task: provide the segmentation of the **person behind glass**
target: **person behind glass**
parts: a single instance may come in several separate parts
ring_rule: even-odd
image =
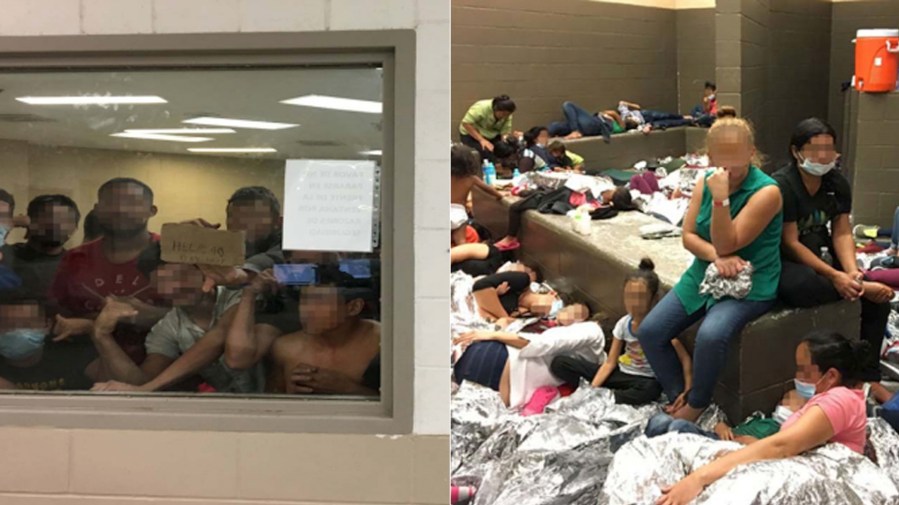
[[[692,502],[703,490],[739,466],[759,461],[793,457],[830,442],[839,443],[860,454],[864,454],[867,420],[864,394],[858,387],[865,379],[865,362],[870,351],[867,342],[852,341],[840,334],[831,332],[817,332],[806,337],[797,347],[795,355],[797,369],[795,384],[800,394],[809,398],[805,405],[786,420],[777,433],[735,451],[730,452],[695,470],[675,484],[662,489],[663,495],[656,501],[656,505],[685,505]]]
[[[627,314],[618,321],[613,330],[613,340],[605,362],[600,364],[573,356],[559,356],[553,360],[551,368],[553,374],[575,388],[579,386],[581,379],[590,380],[593,387],[604,387],[612,390],[617,404],[642,405],[655,401],[661,395],[662,390],[636,336],[644,319],[649,312],[657,296],[660,282],[652,261],[644,257],[637,270],[626,275],[624,287],[624,304]],[[672,343],[684,370],[685,389],[689,391],[692,378],[692,363],[689,354],[677,338]],[[683,402],[682,396],[676,403]]]
[[[267,188],[259,186],[251,186],[238,189],[229,199],[226,206],[226,226],[229,231],[241,231],[245,233],[246,245],[246,262],[240,267],[224,267],[208,265],[199,265],[206,276],[203,290],[212,293],[217,285],[235,288],[245,285],[257,274],[278,264],[284,263],[284,256],[281,248],[282,238],[282,219],[280,202],[274,193]],[[187,223],[217,229],[221,227],[220,223],[213,224],[199,217]]]
[[[80,212],[75,202],[69,197],[62,195],[42,195],[33,199],[28,205],[27,212],[25,242],[6,246],[0,249],[13,269],[22,280],[22,286],[17,291],[21,296],[39,300],[46,300],[54,277],[63,255],[66,251],[65,246],[77,229],[80,219]]]
[[[50,339],[50,321],[44,304],[38,300],[18,297],[14,294],[2,294],[0,298],[0,389],[43,390],[88,390],[95,381],[108,379],[106,370],[90,342],[54,341]]]
[[[794,129],[790,150],[793,161],[774,174],[783,195],[784,209],[783,250],[784,258],[779,293],[785,303],[794,307],[813,307],[842,300],[861,301],[861,319],[860,336],[870,344],[871,352],[866,370],[865,381],[880,382],[878,357],[890,312],[890,301],[894,294],[892,288],[880,283],[867,281],[857,265],[855,241],[851,229],[852,192],[848,181],[842,173],[834,169],[838,154],[835,147],[836,133],[832,127],[820,119],[812,118],[803,121]]]
[[[83,225],[83,237],[82,244],[94,241],[102,237],[103,233],[98,223],[95,211],[93,209],[85,215]]]
[[[667,409],[675,418],[695,421],[710,403],[715,384],[725,364],[729,342],[750,322],[767,312],[774,306],[781,267],[779,250],[782,227],[781,196],[774,180],[760,171],[752,127],[743,119],[726,118],[716,122],[708,133],[707,144],[711,165],[715,167],[697,181],[683,225],[683,246],[696,257],[676,286],[653,308],[638,331],[638,339],[668,399],[678,398],[685,393],[686,404],[669,405]],[[723,298],[719,300],[700,293],[699,288],[707,269],[713,263],[724,278],[734,278],[750,263],[753,269],[751,291],[745,299]],[[693,389],[686,391],[683,370],[671,341],[690,326],[704,318],[697,333],[693,357]]]
[[[240,370],[253,365],[268,356],[271,364],[271,371],[267,385],[267,391],[294,394],[336,394],[374,396],[379,394],[380,380],[380,322],[365,318],[366,307],[376,300],[380,288],[371,282],[361,282],[342,272],[333,264],[318,265],[315,284],[300,286],[299,313],[301,329],[275,338],[260,339],[255,331],[246,331],[241,322],[235,322],[226,340],[225,364],[232,369]],[[252,282],[243,295],[245,299],[276,288],[277,282],[273,276],[265,274]]]
[[[0,285],[0,290],[8,290],[20,287],[22,283],[21,279],[15,271],[9,266],[10,262],[8,252],[4,253],[6,240],[9,233],[16,225],[14,218],[15,200],[12,194],[0,188],[0,244],[3,248],[0,251]]]
[[[213,292],[203,292],[204,275],[196,265],[163,262],[160,249],[158,245],[145,249],[138,261],[138,267],[151,281],[156,291],[174,307],[150,330],[145,343],[147,358],[139,366],[126,355],[112,337],[111,333],[120,322],[134,316],[136,312],[130,305],[110,299],[96,319],[92,339],[110,374],[110,381],[94,385],[93,391],[156,391],[174,386],[178,389],[195,390],[198,381],[184,381],[197,376],[216,392],[249,393],[262,393],[264,386],[264,372],[261,365],[245,371],[233,370],[224,365],[223,356],[226,333],[235,315],[242,291],[228,289],[220,286]]]
[[[118,327],[115,332],[116,341],[136,363],[141,363],[145,357],[144,340],[150,328],[170,310],[158,296],[148,280],[137,267],[137,259],[146,248],[159,241],[159,236],[148,231],[148,221],[157,214],[152,189],[140,180],[129,178],[116,178],[106,182],[98,189],[98,201],[94,208],[103,234],[102,238],[71,249],[63,255],[50,289],[50,301],[63,315],[55,322],[53,332],[57,339],[64,339],[79,335],[87,335],[94,327],[93,321],[103,308],[110,296],[130,304],[138,313],[136,317]]]
[[[520,132],[514,132],[512,128],[512,116],[516,109],[516,103],[507,95],[501,95],[491,99],[481,100],[476,102],[470,107],[461,121],[459,129],[461,142],[466,145],[477,150],[481,158],[495,163],[496,159],[493,154],[496,143],[502,141],[508,136],[520,137]]]

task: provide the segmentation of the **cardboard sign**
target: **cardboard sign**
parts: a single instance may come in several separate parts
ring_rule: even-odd
[[[172,263],[201,264],[219,266],[238,266],[243,264],[245,260],[245,240],[243,232],[237,232],[211,229],[191,224],[181,224],[169,223],[162,226],[160,245],[163,261]]]
[[[285,205],[283,235],[283,249],[288,250],[358,252],[371,252],[376,219],[375,204],[376,171],[374,162],[357,160],[287,160],[285,171]]]

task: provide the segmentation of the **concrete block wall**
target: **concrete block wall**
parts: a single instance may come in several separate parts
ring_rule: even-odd
[[[678,111],[683,114],[688,114],[693,107],[700,104],[705,81],[715,81],[715,35],[715,8],[696,8],[676,10],[678,91]]]
[[[853,204],[853,216],[855,223],[878,225],[889,228],[892,224],[894,212],[899,203],[899,144],[896,140],[899,129],[899,92],[884,94],[859,94],[853,91],[851,97],[852,104],[849,124],[854,131],[849,140],[848,152],[850,153],[849,162],[852,168]]]

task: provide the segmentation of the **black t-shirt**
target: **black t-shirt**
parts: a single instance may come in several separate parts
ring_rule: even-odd
[[[24,243],[2,246],[3,264],[8,266],[22,279],[22,285],[16,289],[16,294],[32,299],[43,300],[47,299],[50,287],[54,279],[58,267],[63,255],[48,255],[35,250]]]
[[[98,357],[96,350],[91,342],[65,342],[55,343],[48,340],[43,349],[43,354],[40,362],[33,366],[25,368],[17,367],[10,364],[4,359],[0,358],[0,377],[15,384],[18,389],[47,391],[56,390],[89,390],[93,385],[93,381],[85,375],[85,368]]]
[[[852,195],[849,182],[841,172],[832,170],[822,178],[822,184],[816,195],[810,195],[803,182],[799,173],[800,168],[791,164],[773,174],[773,178],[778,182],[783,198],[783,218],[786,223],[796,222],[798,230],[800,242],[816,254],[820,254],[822,247],[828,247],[833,256],[833,241],[827,227],[838,215],[851,213]]]
[[[299,331],[301,327],[301,323],[299,317],[299,304],[298,293],[294,290],[287,289],[276,295],[267,296],[257,301],[255,315],[255,324],[266,324],[274,327],[281,331],[282,334],[289,334]]]
[[[524,292],[529,289],[531,282],[530,277],[527,273],[519,272],[506,272],[487,276],[474,283],[473,288],[473,293],[485,289],[498,287],[504,283],[508,283],[510,289],[506,294],[499,296],[500,302],[507,313],[511,314],[519,309],[519,299]]]

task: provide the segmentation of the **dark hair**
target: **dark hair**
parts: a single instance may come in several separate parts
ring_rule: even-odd
[[[40,212],[48,206],[58,206],[67,207],[74,211],[76,219],[76,225],[80,220],[81,215],[77,205],[72,199],[67,196],[59,194],[41,195],[33,199],[29,204],[27,210],[28,218],[35,219]]]
[[[839,333],[832,331],[815,331],[804,338],[802,342],[807,344],[810,352],[812,364],[817,365],[822,374],[831,368],[839,371],[842,377],[842,385],[852,387],[863,381],[863,374],[870,356],[870,345],[864,340],[852,340]]]
[[[263,202],[268,204],[272,213],[276,218],[281,216],[281,206],[279,201],[275,194],[267,188],[260,186],[250,186],[238,189],[229,199],[227,203],[228,206],[238,203]]]
[[[500,160],[507,158],[517,153],[518,151],[517,147],[511,143],[504,141],[499,141],[494,144],[494,148],[493,153],[494,157]]]
[[[0,189],[0,202],[5,202],[9,204],[10,210],[10,215],[14,214],[15,204],[15,200],[12,194],[3,189]]]
[[[635,209],[630,191],[626,187],[620,186],[615,189],[612,199],[612,204],[615,209],[623,211],[631,210]]]
[[[536,144],[536,140],[543,131],[548,131],[547,127],[541,126],[534,126],[524,133],[524,140],[527,147],[532,147]]]
[[[710,89],[714,91],[717,91],[717,87],[715,83],[711,81],[706,81],[704,86],[706,89]]]
[[[478,175],[480,168],[480,156],[476,150],[462,144],[457,143],[452,145],[451,150],[451,175],[458,177],[465,177]]]
[[[330,263],[317,266],[317,286],[333,287],[337,288],[338,295],[344,303],[349,303],[355,300],[362,300],[368,306],[376,307],[379,293],[379,287],[374,275],[369,279],[357,279],[352,276],[340,270],[337,264]]]
[[[516,105],[514,101],[507,95],[501,95],[496,97],[492,101],[492,107],[494,111],[502,111],[512,113],[514,113],[516,109]]]
[[[85,216],[83,225],[84,241],[92,241],[99,238],[104,234],[99,224],[98,219],[94,210],[92,210]]]
[[[138,271],[145,277],[149,279],[151,274],[166,262],[161,259],[161,247],[159,242],[152,243],[141,252],[138,257],[136,266]]]
[[[524,266],[532,270],[535,274],[536,282],[542,283],[544,279],[542,271],[539,266],[534,262],[526,260],[520,260],[519,262]]]
[[[625,278],[625,285],[633,281],[640,281],[645,282],[650,292],[652,298],[655,298],[658,292],[660,284],[659,276],[655,273],[653,261],[649,258],[642,258],[637,269],[627,274]]]
[[[148,198],[152,204],[154,198],[154,194],[151,188],[143,182],[134,178],[113,178],[99,187],[98,192],[98,199],[106,191],[114,186],[120,185],[131,184],[138,186],[143,190],[144,196]]]
[[[737,112],[735,107],[731,106],[724,105],[719,107],[717,112],[716,117],[720,119],[721,118],[727,117],[738,118]]]
[[[793,148],[799,151],[815,137],[819,135],[830,135],[836,144],[837,136],[836,132],[832,126],[826,122],[818,118],[813,117],[801,121],[796,127],[793,132],[790,143],[790,159],[792,159],[794,164],[797,163],[793,154]]]

